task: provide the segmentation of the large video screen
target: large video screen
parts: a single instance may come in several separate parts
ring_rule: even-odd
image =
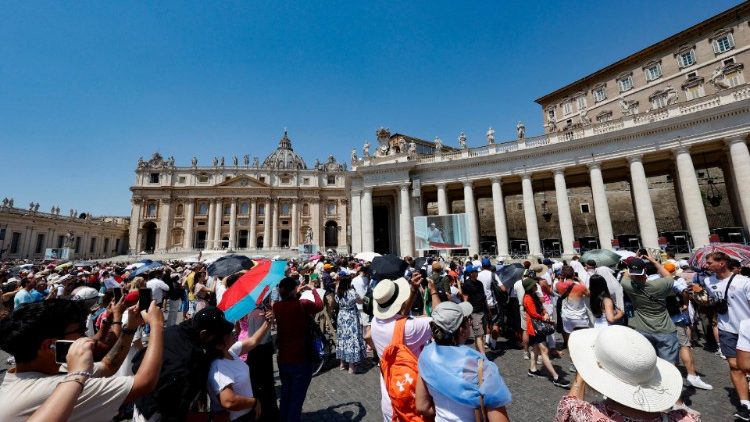
[[[416,242],[415,249],[420,250],[463,249],[469,248],[470,240],[467,224],[466,214],[453,214],[433,216],[422,216],[414,217],[415,238]]]

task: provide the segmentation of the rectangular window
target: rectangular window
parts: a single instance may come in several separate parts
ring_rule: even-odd
[[[115,243],[115,247],[114,251],[116,252],[120,250],[120,239],[118,238]]]
[[[264,216],[265,214],[265,205],[263,204],[259,204],[257,208],[257,214],[260,216]]]
[[[21,237],[21,233],[17,232],[13,232],[11,237],[10,254],[17,254],[19,251],[20,241]]]
[[[309,185],[310,183],[310,178],[306,177],[305,176],[302,180],[302,185]]]
[[[657,79],[661,77],[662,75],[661,67],[659,63],[654,64],[654,65],[647,67],[645,71],[647,80],[652,81]]]
[[[593,92],[595,102],[600,102],[606,100],[607,97],[605,87],[597,87]]]
[[[704,90],[702,85],[698,85],[686,89],[686,94],[687,100],[691,100],[699,98],[704,96],[705,95]]]
[[[157,213],[157,204],[153,202],[150,203],[148,203],[146,213],[147,211],[146,216],[149,217],[156,217]]]
[[[201,174],[199,175],[198,176],[198,183],[208,183],[209,181],[209,176],[205,174]]]
[[[608,112],[603,112],[599,114],[596,118],[597,122],[601,123],[610,121],[612,118],[613,113],[610,111]]]
[[[288,176],[282,176],[280,179],[281,183],[284,184],[290,184],[291,182],[291,178]]]
[[[96,243],[97,239],[95,238],[91,238],[90,243],[89,253],[94,253],[96,247]]]
[[[61,235],[59,236],[58,236],[56,248],[63,248],[64,243],[65,239],[65,236]]]
[[[663,108],[667,106],[667,100],[665,95],[660,95],[655,97],[651,98],[651,108],[654,109],[658,109]]]
[[[82,237],[81,236],[77,236],[75,240],[74,247],[74,249],[75,253],[79,253],[82,241]]]
[[[35,254],[39,254],[43,252],[45,235],[43,234],[38,234],[35,249]]]
[[[695,55],[694,50],[691,50],[677,54],[678,64],[680,68],[685,68],[691,66],[695,63]]]
[[[185,184],[186,182],[186,177],[184,176],[179,176],[178,179],[178,183],[181,184]]]
[[[632,77],[633,76],[627,76],[620,79],[618,80],[618,84],[621,92],[629,91],[633,88]]]
[[[744,78],[742,73],[739,69],[738,71],[732,72],[725,75],[725,79],[728,83],[730,87],[735,87],[739,85],[744,84]]]
[[[730,50],[734,47],[733,35],[729,33],[713,41],[714,52],[717,54],[720,54]]]
[[[547,112],[548,118],[549,120],[554,121],[555,119],[555,113],[554,109],[549,109]]]
[[[327,178],[327,184],[330,185],[335,185],[336,183],[336,176],[334,175],[328,175]]]
[[[265,176],[260,176],[259,179],[259,181],[265,183],[266,179]]]
[[[150,175],[149,182],[153,184],[159,183],[159,173],[150,173]]]
[[[197,215],[203,216],[208,214],[208,207],[209,209],[208,203],[202,202],[198,204],[198,208]]]
[[[334,202],[329,202],[326,207],[327,215],[335,215],[336,213],[336,203]]]
[[[577,106],[579,110],[585,109],[587,106],[587,102],[586,97],[582,95],[577,98]]]
[[[564,115],[568,115],[572,113],[572,105],[570,101],[565,101],[562,105]]]
[[[109,238],[105,238],[104,241],[104,253],[107,254],[108,252],[110,240]]]
[[[250,204],[246,202],[244,202],[240,204],[240,214],[243,215],[248,215],[249,213],[250,208]]]
[[[586,213],[590,213],[590,207],[588,203],[581,203],[580,206],[581,213],[588,214]]]
[[[223,214],[225,216],[229,216],[231,213],[231,208],[229,204],[222,204]]]

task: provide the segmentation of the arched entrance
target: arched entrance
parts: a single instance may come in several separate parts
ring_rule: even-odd
[[[338,224],[334,221],[328,221],[325,225],[325,245],[328,249],[328,247],[338,247]]]
[[[155,249],[156,243],[156,237],[157,227],[155,223],[151,222],[146,222],[142,228],[142,251],[149,253],[153,253]]]
[[[258,236],[256,242],[256,248],[258,249],[262,249],[263,247],[263,243],[264,239],[263,236]]]

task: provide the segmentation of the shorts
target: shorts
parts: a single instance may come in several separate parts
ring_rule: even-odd
[[[656,333],[640,332],[652,345],[655,349],[656,353],[658,357],[676,365],[679,363],[679,351],[678,336],[676,331],[671,333]]]
[[[371,320],[370,316],[363,311],[360,311],[360,322],[362,326],[370,326],[371,324]]]
[[[519,307],[520,322],[521,326],[521,330],[526,331],[527,329],[526,313],[523,307]]]
[[[484,336],[484,315],[483,311],[478,313],[471,313],[471,338],[475,338]]]
[[[728,358],[736,358],[736,348],[738,340],[738,334],[727,332],[719,329],[719,335],[720,349],[722,354]]]
[[[528,342],[529,346],[535,346],[533,345],[544,343],[546,340],[546,336],[540,334],[536,334],[532,337],[529,337],[529,341]]]
[[[690,339],[689,331],[689,327],[685,326],[676,326],[677,330],[678,343],[680,347],[692,347]]]

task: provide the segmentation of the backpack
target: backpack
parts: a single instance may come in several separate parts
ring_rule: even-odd
[[[363,312],[367,315],[371,317],[373,316],[374,301],[373,296],[373,290],[369,285],[364,296],[362,299],[362,304]]]
[[[407,317],[396,321],[394,332],[391,343],[384,350],[380,362],[380,369],[393,408],[392,421],[405,421],[422,422],[423,418],[417,413],[415,396],[418,373],[418,360],[404,342],[404,334]]]

